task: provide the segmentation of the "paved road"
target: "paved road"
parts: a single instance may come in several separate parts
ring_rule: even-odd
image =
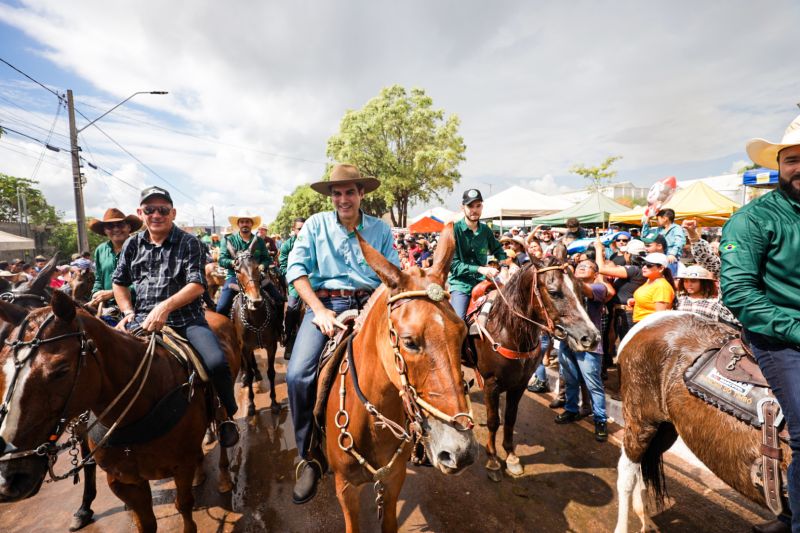
[[[612,531],[616,520],[615,468],[619,455],[619,426],[608,443],[595,443],[589,421],[558,427],[552,421],[554,413],[547,406],[548,396],[525,393],[517,426],[518,453],[525,467],[525,476],[496,483],[488,480],[483,469],[484,453],[478,463],[457,477],[449,477],[427,468],[410,468],[398,510],[402,531],[446,532],[453,531],[559,532],[563,531],[594,532]],[[216,447],[210,448],[204,465],[209,479],[196,491],[197,503],[194,516],[201,532],[253,531],[334,532],[343,530],[343,522],[330,475],[324,479],[316,499],[301,507],[290,503],[295,452],[291,424],[286,408],[277,416],[265,408],[269,399],[264,386],[257,399],[260,410],[252,420],[239,419],[243,438],[231,455],[236,487],[231,494],[221,495],[216,492]],[[670,498],[666,509],[653,519],[664,532],[749,532],[750,524],[768,519],[770,515],[740,497],[701,467],[668,453],[667,470]],[[45,485],[36,497],[14,504],[0,505],[0,530],[7,532],[66,531],[72,512],[80,505],[80,490],[68,481]],[[129,515],[107,487],[102,472],[98,472],[99,495],[94,505],[97,521],[85,529],[87,533],[129,531],[133,525]],[[161,531],[181,531],[181,522],[173,506],[174,486],[170,479],[151,483]],[[379,529],[373,512],[371,487],[362,492],[362,527],[366,532]],[[472,392],[477,421],[486,421],[480,391]],[[284,363],[279,356],[279,398],[285,402]],[[479,441],[486,439],[485,426],[476,428]],[[631,518],[631,528],[638,531],[638,524]]]

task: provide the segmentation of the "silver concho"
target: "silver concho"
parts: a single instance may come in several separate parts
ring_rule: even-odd
[[[435,302],[439,302],[443,300],[445,296],[445,292],[443,288],[438,284],[432,283],[426,289],[427,297],[431,300]]]

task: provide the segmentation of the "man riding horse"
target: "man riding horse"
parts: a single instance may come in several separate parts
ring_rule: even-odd
[[[747,153],[756,164],[779,171],[779,188],[743,206],[723,227],[721,246],[721,285],[723,301],[743,325],[753,353],[787,420],[792,458],[788,471],[788,490],[792,532],[800,531],[800,388],[800,278],[797,269],[797,259],[800,254],[800,116],[787,129],[781,143],[772,143],[762,139],[751,140],[747,145]],[[777,521],[761,527],[763,531],[789,531],[788,519],[782,515],[783,523]]]
[[[288,361],[290,358],[296,336],[296,328],[300,319],[301,301],[297,292],[292,284],[288,282],[287,287],[288,297],[284,325],[286,340],[284,355],[284,359]],[[305,222],[305,218],[299,217],[294,219],[290,238],[283,242],[280,249],[279,264],[280,271],[285,280],[287,272],[289,256],[295,244],[297,237]]]
[[[234,446],[239,439],[238,429],[232,419],[237,409],[231,372],[220,344],[205,319],[201,298],[205,291],[204,260],[199,240],[178,228],[173,222],[176,214],[169,192],[159,187],[150,187],[143,190],[137,212],[144,221],[146,229],[126,241],[119,256],[119,261],[113,276],[113,295],[124,316],[117,327],[130,329],[139,327],[148,332],[159,331],[168,326],[187,339],[202,358],[218,395],[229,418],[218,425],[220,444],[224,447]],[[129,287],[132,283],[136,289],[136,302],[133,306]]]
[[[318,482],[323,472],[323,458],[317,442],[312,444],[313,410],[315,400],[317,369],[319,358],[329,338],[341,324],[336,321],[337,315],[347,310],[361,308],[371,294],[382,282],[366,262],[355,231],[393,264],[399,268],[399,259],[393,244],[391,229],[380,219],[365,214],[359,209],[364,195],[378,188],[381,182],[371,177],[363,177],[354,165],[338,164],[331,170],[330,181],[316,182],[310,186],[319,193],[331,197],[334,211],[319,213],[309,218],[298,235],[289,257],[286,278],[294,287],[308,308],[300,327],[286,376],[292,418],[300,461],[293,493],[293,502],[297,504],[305,503],[314,497]]]

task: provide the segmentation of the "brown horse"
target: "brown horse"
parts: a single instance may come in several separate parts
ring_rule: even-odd
[[[276,413],[280,411],[281,406],[276,397],[275,384],[275,360],[281,324],[276,304],[261,286],[263,274],[259,262],[251,255],[258,240],[255,238],[248,249],[237,252],[228,242],[228,251],[234,259],[234,268],[240,290],[234,300],[231,310],[231,317],[237,333],[242,340],[242,355],[245,368],[243,383],[248,387],[248,416],[255,416],[255,407],[253,383],[262,379],[254,352],[258,348],[266,349],[268,359],[267,373],[270,385],[271,410]]]
[[[447,474],[456,473],[473,462],[478,448],[473,435],[469,401],[460,366],[460,348],[466,332],[465,327],[450,305],[443,288],[454,249],[452,226],[448,226],[440,239],[433,267],[426,272],[418,268],[401,271],[358,236],[364,258],[384,283],[373,295],[364,311],[363,325],[349,345],[348,355],[339,366],[336,381],[329,394],[326,409],[326,454],[335,476],[336,493],[343,511],[347,532],[359,530],[359,494],[364,483],[374,484],[383,531],[397,531],[396,503],[406,475],[406,465],[416,444],[422,444],[434,467]]]
[[[642,530],[656,528],[648,516],[643,493],[649,488],[661,508],[665,492],[662,455],[680,435],[687,447],[713,472],[727,484],[752,501],[765,505],[763,493],[754,486],[751,477],[751,467],[761,456],[761,431],[694,396],[688,390],[682,377],[698,356],[713,346],[721,346],[725,338],[735,332],[731,328],[688,312],[666,311],[648,316],[632,328],[620,345],[619,356],[621,371],[623,413],[625,424],[622,452],[618,467],[619,512],[616,533],[628,531],[629,506],[632,496],[634,509],[642,524]],[[790,447],[782,442],[782,468],[785,472],[791,457]]]
[[[69,284],[70,288],[70,293],[73,299],[79,302],[84,303],[88,302],[91,297],[91,292],[95,282],[95,274],[90,268],[84,269],[80,269],[72,266]]]
[[[218,262],[210,262],[205,265],[205,276],[207,284],[207,292],[212,301],[214,302],[218,292],[225,282],[226,276],[218,272]]]
[[[97,464],[106,471],[110,488],[133,512],[138,531],[156,531],[156,523],[148,480],[174,477],[177,491],[176,506],[183,518],[185,532],[197,531],[191,515],[194,500],[191,489],[193,477],[203,458],[202,442],[211,412],[204,386],[189,379],[189,373],[170,353],[160,347],[111,328],[81,309],[66,294],[55,292],[50,307],[33,311],[23,318],[5,303],[0,301],[0,319],[17,325],[9,338],[15,339],[0,352],[5,372],[0,375],[6,412],[0,425],[0,502],[18,501],[36,494],[56,457],[59,436],[74,429],[71,421],[89,409],[106,428],[120,422],[121,428],[144,419],[167,394],[187,395],[185,414],[166,432],[145,442],[105,447],[91,439],[91,444]],[[230,322],[209,311],[205,316],[220,341],[234,375],[239,370],[238,341]],[[220,489],[231,488],[226,453],[220,453]],[[50,402],[41,402],[42,397],[52,398]]]
[[[542,359],[540,335],[548,330],[563,342],[567,342],[575,351],[584,351],[595,345],[600,336],[583,307],[577,280],[564,262],[566,258],[566,248],[559,244],[552,254],[541,261],[535,260],[518,271],[500,291],[491,308],[485,330],[489,333],[473,339],[477,357],[477,369],[484,381],[484,395],[487,413],[488,441],[486,447],[488,457],[486,467],[489,478],[499,482],[502,478],[500,461],[497,456],[495,442],[500,423],[499,409],[500,395],[506,393],[503,446],[507,454],[505,471],[514,476],[523,475],[523,468],[514,452],[513,432],[519,404],[531,376]]]

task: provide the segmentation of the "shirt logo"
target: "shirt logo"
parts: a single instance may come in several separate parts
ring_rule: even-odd
[[[722,247],[722,250],[728,252],[735,250],[737,248],[737,244],[733,242],[731,242]]]

